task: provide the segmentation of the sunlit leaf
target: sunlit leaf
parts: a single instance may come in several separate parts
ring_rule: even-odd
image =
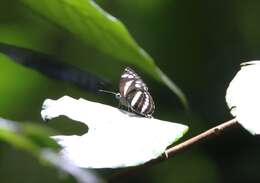
[[[236,75],[230,83],[228,89],[227,87],[226,100],[228,105],[231,110],[231,114],[236,117],[239,123],[252,134],[260,134],[260,84],[259,86],[260,80],[260,61],[252,61],[241,64],[241,69]]]
[[[53,137],[63,148],[61,152],[65,157],[71,160],[78,166],[86,168],[114,168],[134,166],[140,165],[146,162],[156,158],[162,154],[169,145],[176,141],[186,133],[189,127],[176,123],[164,121],[152,118],[141,117],[134,114],[125,112],[110,106],[81,99],[77,100],[67,96],[65,96],[57,100],[52,100],[48,99],[44,102],[42,112],[41,112],[43,119],[51,119],[60,116],[66,116],[78,122],[85,123],[88,127],[88,132],[80,136],[76,135],[72,135],[68,136],[64,135],[55,136]]]

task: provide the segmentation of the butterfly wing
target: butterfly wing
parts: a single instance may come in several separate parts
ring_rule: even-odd
[[[148,91],[134,90],[128,94],[126,99],[129,103],[132,110],[137,113],[139,114],[147,117],[152,115],[154,111],[155,107],[154,102],[149,92]]]
[[[126,97],[128,94],[134,90],[148,91],[148,89],[146,85],[138,74],[134,73],[136,72],[131,69],[132,68],[126,67],[121,77],[119,84],[119,90],[122,97]]]
[[[121,77],[119,85],[120,95],[127,101],[128,105],[134,112],[144,116],[151,116],[154,111],[155,106],[152,98],[148,91],[148,89],[146,85],[138,74],[136,74],[133,70],[128,67],[124,70],[124,71]]]

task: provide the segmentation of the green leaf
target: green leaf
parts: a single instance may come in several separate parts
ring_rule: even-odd
[[[2,140],[18,148],[34,154],[34,155],[39,156],[39,154],[41,150],[41,148],[49,148],[53,150],[58,150],[60,146],[53,140],[48,136],[51,134],[51,131],[48,129],[41,126],[30,123],[20,124],[16,122],[7,120],[0,118],[0,140]]]
[[[94,1],[90,0],[44,0],[40,1],[30,0],[19,0],[24,4],[43,16],[48,20],[55,23],[65,29],[77,36],[82,41],[115,58],[126,63],[135,65],[159,81],[163,82],[166,85],[179,97],[183,104],[187,107],[187,101],[185,96],[175,83],[172,82],[156,65],[154,61],[136,42],[129,33],[125,26],[117,19],[106,12],[97,5]]]
[[[38,147],[29,139],[16,133],[14,129],[7,127],[8,128],[1,126],[3,125],[1,121],[0,126],[0,140],[4,141],[11,145],[20,149],[26,150],[27,151],[35,155],[37,155],[38,151]]]
[[[53,134],[51,130],[46,128],[39,125],[34,124],[30,123],[26,123],[22,125],[23,132],[25,137],[26,137],[30,139],[40,147],[42,148],[46,148],[46,147],[50,148],[54,150],[59,150],[60,148],[60,146],[52,139],[48,137]]]
[[[89,182],[98,183],[103,183],[105,182],[92,172],[83,170],[79,168],[70,161],[66,159],[66,160],[56,151],[60,146],[52,139],[48,136],[53,132],[46,128],[30,123],[20,125],[20,123],[4,119],[0,117],[0,140],[21,150],[28,152],[32,154],[41,161],[46,162],[50,165],[71,175],[80,183],[85,183]]]

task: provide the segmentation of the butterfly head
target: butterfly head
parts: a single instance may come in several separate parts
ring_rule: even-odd
[[[121,94],[120,93],[116,93],[115,95],[116,99],[120,100],[121,98]]]

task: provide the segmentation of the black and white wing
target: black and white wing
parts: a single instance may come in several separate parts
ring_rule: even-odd
[[[122,74],[121,77],[119,85],[119,90],[122,97],[126,97],[132,90],[135,90],[148,91],[148,89],[146,85],[138,74],[134,73],[136,72],[131,69],[132,68],[127,67]]]
[[[130,108],[136,113],[144,116],[149,117],[153,114],[155,108],[153,100],[150,94],[146,85],[138,74],[135,73],[131,68],[127,67],[121,76],[119,87],[121,97],[124,98]]]
[[[133,91],[128,94],[126,99],[129,103],[130,108],[136,113],[140,114],[140,115],[148,117],[152,116],[153,112],[154,112],[155,106],[153,100],[151,96],[148,91],[143,92],[139,90],[140,91],[137,90]]]

